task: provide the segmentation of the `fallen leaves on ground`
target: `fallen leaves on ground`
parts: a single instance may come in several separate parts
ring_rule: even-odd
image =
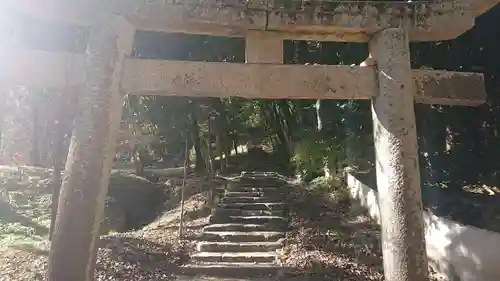
[[[99,246],[95,276],[96,280],[118,281],[131,280],[143,281],[150,280],[167,280],[176,273],[178,266],[189,261],[189,253],[195,249],[194,239],[208,222],[209,209],[204,194],[198,193],[187,198],[184,205],[184,239],[179,239],[180,204],[140,230],[102,236]],[[49,246],[46,236],[21,236],[17,234],[21,228],[15,228],[16,232],[6,233],[16,239],[14,243],[8,243],[0,244],[0,281],[43,281],[47,270]],[[20,185],[17,179],[12,181],[12,188],[17,190],[30,184],[25,190],[39,190],[40,186],[39,182],[51,175],[42,175],[35,185],[30,183]],[[0,241],[10,241],[4,234],[0,233]],[[15,213],[32,219],[20,209]],[[21,201],[19,200],[11,200],[10,205]],[[48,209],[49,204],[43,208]]]
[[[384,280],[379,226],[358,206],[353,206],[345,193],[340,189],[332,190],[332,194],[312,189],[297,188],[291,197],[291,205],[292,231],[287,234],[286,244],[281,251],[281,263],[290,269],[289,279],[300,278],[310,280],[340,280],[359,281]],[[431,280],[439,280],[433,275]]]
[[[184,209],[185,222],[183,229],[184,239],[179,239],[180,207],[175,208],[141,230],[123,234],[106,236],[101,238],[102,246],[99,251],[96,270],[96,280],[135,280],[139,281],[154,280],[166,280],[173,277],[179,266],[188,262],[190,254],[195,248],[195,242],[193,238],[197,236],[208,222],[208,208],[206,204],[206,197],[202,194],[195,194],[185,202]]]

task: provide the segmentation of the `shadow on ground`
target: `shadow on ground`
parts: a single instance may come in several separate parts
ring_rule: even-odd
[[[383,280],[383,272],[379,238],[379,227],[364,214],[361,209],[351,205],[347,194],[342,188],[324,186],[320,185],[308,188],[297,188],[290,197],[290,213],[292,230],[287,235],[287,243],[282,252],[282,263],[290,269],[289,278],[304,278],[316,280]]]
[[[2,228],[9,224],[13,224],[21,227],[11,227],[7,230],[2,231],[2,233],[13,234],[24,234],[27,228],[32,230],[35,235],[42,236],[48,234],[48,228],[42,225],[35,220],[24,215],[16,211],[16,209],[10,203],[0,200],[0,221],[2,224]]]
[[[168,244],[159,244],[147,239],[123,236],[109,236],[101,239],[101,247],[99,251],[95,276],[97,280],[166,280],[171,278],[176,271],[177,266],[182,264],[189,259],[189,254],[185,245],[181,243],[176,245]]]
[[[42,249],[31,244],[17,244],[15,245],[14,245],[10,248],[17,250],[30,253],[39,256],[48,257],[49,251],[46,249]]]
[[[195,239],[207,223],[210,209],[206,196],[200,191],[218,184],[198,177],[189,177],[185,193],[184,224],[184,239],[179,239],[180,197],[180,187],[175,184],[158,183],[124,173],[113,173],[108,196],[106,212],[106,220],[117,220],[117,224],[110,225],[115,228],[102,231],[113,234],[104,236],[98,253],[95,279],[115,281],[132,280],[142,281],[151,280],[168,280],[173,277],[179,265],[189,261],[189,254],[194,248]],[[2,171],[0,166],[0,189],[7,191],[0,194],[0,264],[1,280],[18,281],[43,281],[46,274],[49,244],[47,240],[48,227],[50,220],[51,192],[50,171],[45,169],[36,170],[39,175],[25,173],[22,178],[13,173]],[[116,233],[116,229],[123,229],[124,233]],[[103,223],[102,228],[109,227]]]

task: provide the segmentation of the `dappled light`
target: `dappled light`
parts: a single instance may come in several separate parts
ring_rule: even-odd
[[[8,2],[0,12],[0,257],[1,281],[180,280],[239,278],[254,280],[382,281],[427,280],[493,281],[499,279],[500,215],[500,152],[498,148],[500,124],[500,52],[499,0],[442,2],[430,1],[325,1],[281,0],[244,2],[224,0],[152,1],[129,0],[79,1],[48,0],[35,3],[24,0]]]

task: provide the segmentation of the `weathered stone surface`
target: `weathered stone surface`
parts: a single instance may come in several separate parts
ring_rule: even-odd
[[[276,31],[285,39],[300,39],[367,42],[372,34],[385,28],[404,25],[409,27],[411,39],[415,41],[424,41],[450,39],[456,37],[472,27],[475,16],[487,10],[497,0],[484,0],[478,4],[471,0],[453,1],[437,1],[433,3],[410,2],[406,3],[345,3],[317,1],[256,1],[214,0],[166,1],[160,0],[120,0],[73,2],[58,0],[48,0],[38,5],[29,0],[20,0],[8,3],[11,9],[37,17],[73,23],[91,25],[95,11],[107,11],[114,14],[125,15],[138,29],[229,36],[244,36],[247,30]]]
[[[284,203],[232,203],[230,204],[221,204],[221,207],[226,208],[232,209],[253,210],[283,210],[285,207]]]
[[[133,94],[172,95],[205,96],[239,96],[249,98],[286,98],[295,99],[316,97],[323,98],[355,99],[361,97],[369,98],[374,89],[374,73],[372,69],[343,66],[327,66],[315,65],[303,66],[263,64],[203,63],[198,62],[176,61],[126,60],[124,68],[122,87],[125,92]]]
[[[214,263],[190,264],[182,267],[182,271],[184,274],[195,275],[205,275],[223,277],[236,278],[238,277],[243,278],[247,278],[250,276],[272,276],[277,275],[283,270],[281,266],[271,263],[263,263],[259,264],[251,263],[223,263],[218,262]]]
[[[226,192],[225,195],[227,197],[256,197],[263,196],[264,194],[263,192],[253,191],[244,192],[240,192],[228,191],[230,192]]]
[[[126,93],[135,94],[166,95],[209,96],[215,97],[234,96],[249,98],[323,99],[370,99],[376,92],[376,72],[375,67],[365,67],[338,65],[288,65],[266,64],[249,64],[143,60],[127,59],[124,66],[124,78],[122,82],[122,88]],[[421,70],[417,69],[412,72],[416,92],[415,101],[421,103],[429,103],[455,105],[476,106],[486,102],[486,92],[483,82],[483,75],[478,73],[469,73],[451,72],[436,70]],[[270,56],[265,60],[272,60]],[[257,60],[262,58],[253,58]]]
[[[249,31],[245,37],[245,49],[246,63],[265,63],[282,64],[284,55],[283,50],[283,39],[280,37],[272,33],[268,33]]]
[[[280,231],[284,229],[288,223],[287,219],[280,216],[268,215],[264,212],[274,213],[268,210],[249,210],[241,208],[228,208],[233,205],[249,203],[236,203],[234,204],[222,204],[213,211],[209,221],[211,225],[205,227],[197,245],[198,253],[191,256],[194,261],[202,264],[192,264],[184,267],[183,273],[194,274],[199,273],[220,276],[233,276],[241,274],[245,277],[271,273],[277,273],[278,266],[276,262],[277,254],[276,250],[282,247],[284,232]],[[256,187],[260,184],[266,184],[270,190],[278,191],[283,182],[276,181],[272,177],[258,174],[240,176],[240,181],[234,181],[230,184],[232,187],[237,186],[241,181]],[[247,201],[248,199],[263,198],[261,192],[226,192],[223,200]],[[283,205],[283,197],[271,203]],[[249,193],[257,196],[248,198]],[[283,213],[283,208],[278,212]]]
[[[432,104],[456,105],[471,106],[477,106],[482,104],[486,101],[487,95],[483,75],[475,73],[466,73],[446,71],[422,70],[412,70],[412,74],[415,87],[415,102],[419,103]]]
[[[273,211],[269,210],[250,210],[232,209],[222,208],[218,208],[214,210],[213,209],[212,214],[216,215],[229,216],[282,216],[286,215],[284,210],[277,210]]]
[[[242,242],[238,243],[232,242],[199,242],[197,245],[197,250],[201,252],[254,252],[265,252],[274,251],[281,248],[283,246],[282,242]]]
[[[273,231],[235,232],[220,231],[216,232],[208,231],[202,234],[201,239],[205,241],[218,241],[225,242],[223,241],[232,242],[248,242],[271,241],[277,241],[285,236],[283,232]]]
[[[192,257],[195,261],[204,262],[243,262],[266,263],[271,263],[276,260],[277,254],[269,252],[256,252],[230,253],[224,252],[226,253],[214,252],[201,252],[192,255]]]
[[[427,263],[424,238],[424,227],[422,215],[422,207],[420,187],[420,176],[418,160],[418,150],[414,106],[414,89],[412,81],[410,62],[409,41],[405,30],[401,29],[390,28],[378,33],[370,44],[371,53],[377,61],[379,88],[378,94],[373,98],[372,107],[374,139],[376,155],[376,165],[377,185],[380,199],[382,235],[382,243],[385,280],[390,281],[410,280],[421,281],[428,280]]]
[[[104,209],[104,202],[116,145],[115,141],[121,117],[122,95],[119,90],[119,81],[121,74],[123,57],[132,51],[133,38],[135,30],[121,18],[107,14],[99,14],[91,30],[87,50],[85,75],[85,87],[78,99],[77,112],[74,125],[73,136],[67,161],[65,175],[63,181],[54,233],[49,258],[48,281],[87,281],[93,279],[96,251],[96,242],[99,236],[99,227]]]
[[[219,216],[210,216],[210,223],[236,223],[259,224],[263,224],[279,226],[286,226],[288,222],[285,218],[277,216],[223,216],[217,215]]]
[[[371,35],[382,29],[391,27],[406,26],[410,27],[410,34],[412,41],[426,41],[447,39],[456,37],[472,27],[474,15],[467,9],[467,5],[458,3],[444,2],[438,4],[411,2],[406,3],[368,2],[352,3],[308,1],[306,6],[301,6],[302,2],[297,1],[298,5],[279,5],[272,8],[273,13],[269,13],[268,30],[285,31],[291,32],[329,34],[338,37],[333,41],[360,42],[368,42]]]
[[[486,12],[490,9],[496,5],[500,4],[500,0],[465,0],[463,1],[472,2],[471,4],[476,15],[480,15]]]
[[[254,224],[234,223],[229,223],[225,224],[212,224],[205,227],[204,228],[204,232],[219,232],[223,231],[234,232],[248,232],[271,231],[276,231],[276,229],[270,229],[269,226],[264,225],[260,224]]]
[[[163,61],[126,59],[124,66],[124,77],[121,84],[125,92],[136,94],[207,96],[221,96],[234,95],[250,98],[286,98],[290,99],[313,98],[336,99],[348,98],[357,99],[368,99],[375,90],[375,68],[371,67],[332,66],[267,65]],[[14,51],[10,50],[0,54],[5,63],[0,65],[0,84],[21,85],[58,89],[82,85],[84,76],[80,74],[84,68],[84,55],[22,50]],[[466,73],[416,69],[412,72],[416,92],[415,99],[417,103],[475,106],[485,103],[486,97],[483,75],[478,73]],[[263,50],[256,49],[249,59],[259,63],[268,62],[281,63],[282,59],[280,44],[278,52],[271,51],[269,55]],[[52,71],[45,71],[48,67]]]
[[[135,0],[131,1],[116,1],[108,6],[110,11],[114,11],[119,8],[121,13],[127,16],[138,29],[165,31],[165,27],[169,26],[169,32],[184,32],[188,29],[197,30],[197,34],[212,34],[222,32],[226,35],[241,35],[245,33],[247,29],[254,29],[261,30],[265,29],[266,21],[266,10],[257,8],[247,9],[245,4],[241,1],[200,1],[196,0],[186,1],[165,1]]]
[[[276,202],[276,198],[266,197],[226,197],[221,200],[222,205],[223,204],[242,203],[272,203]]]

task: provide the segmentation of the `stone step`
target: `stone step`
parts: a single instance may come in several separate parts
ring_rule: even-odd
[[[235,209],[221,208],[217,208],[212,210],[212,215],[219,216],[217,215],[224,216],[284,216],[286,211],[282,210],[253,210]]]
[[[251,185],[270,186],[274,186],[278,187],[287,185],[288,184],[286,181],[278,180],[273,180],[266,178],[261,178],[255,177],[257,178],[243,177],[245,178],[241,178],[237,181],[232,182],[231,184],[246,185]]]
[[[225,193],[223,197],[266,197],[279,198],[283,198],[286,194],[277,190],[272,191],[230,191]]]
[[[264,176],[274,178],[278,176],[279,176],[279,174],[275,172],[257,171],[242,171],[240,174],[241,177],[248,176],[253,176],[257,175],[260,176]]]
[[[281,226],[286,226],[288,223],[288,219],[280,216],[231,216],[211,215],[209,219],[209,223],[221,224],[222,223],[233,223],[256,224],[261,224]]]
[[[274,227],[266,225],[258,224],[250,224],[232,223],[229,223],[225,224],[214,224],[203,227],[203,231],[210,232],[230,231],[243,232],[274,231],[278,231],[283,228],[277,226],[273,228]]]
[[[278,196],[278,195],[283,197],[289,194],[291,189],[289,188],[286,189],[282,188],[272,188],[250,187],[237,187],[235,188],[230,188],[226,189],[226,193],[232,192],[253,193],[258,193],[260,194],[255,197],[264,196]],[[243,196],[225,196],[228,197],[254,197],[251,195],[247,196],[247,195]]]
[[[240,181],[255,180],[263,181],[276,182],[286,182],[286,178],[281,176],[277,174],[263,173],[245,173],[240,175],[238,178]]]
[[[264,192],[254,191],[246,191],[238,192],[228,191],[230,192],[225,192],[224,196],[227,197],[259,197],[263,196]]]
[[[218,242],[214,242],[202,241],[197,244],[197,251],[202,252],[266,252],[275,251],[282,248],[282,239],[276,242]]]
[[[278,201],[274,198],[269,197],[265,196],[267,197],[226,197],[222,198],[221,203],[223,204],[242,203],[281,203],[279,202],[275,202]]]
[[[286,191],[287,188],[283,187],[269,186],[246,185],[229,185],[227,188],[228,191],[233,192],[282,192]]]
[[[274,276],[278,275],[280,271],[284,270],[282,267],[273,263],[263,263],[259,264],[251,263],[222,263],[219,262],[215,263],[209,263],[189,264],[181,267],[181,272],[186,275],[206,275],[220,277],[240,278],[264,276]]]
[[[243,262],[266,263],[271,263],[276,261],[277,257],[277,253],[269,252],[246,252],[242,253],[228,252],[199,252],[191,256],[194,261],[199,262]]]
[[[245,181],[243,182],[237,182],[229,184],[228,187],[253,187],[258,188],[277,189],[281,189],[290,187],[287,184],[270,182],[258,181]]]
[[[232,209],[253,210],[284,210],[285,208],[285,203],[228,203],[222,203],[219,205],[221,208]]]
[[[284,232],[270,231],[256,231],[252,232],[230,231],[205,231],[200,235],[200,240],[206,241],[217,242],[277,242],[279,239],[284,238]]]
[[[283,179],[277,178],[264,177],[256,175],[250,175],[246,176],[243,176],[237,177],[230,183],[234,183],[238,184],[243,183],[243,184],[250,183],[279,185],[287,184],[287,181]]]

